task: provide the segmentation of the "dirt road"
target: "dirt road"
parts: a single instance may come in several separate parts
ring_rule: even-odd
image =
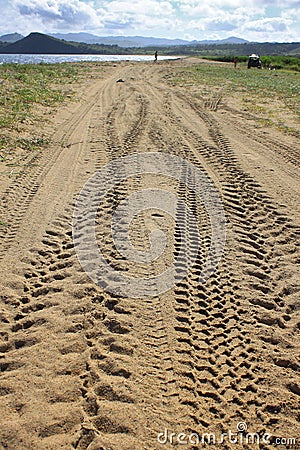
[[[186,89],[172,87],[164,77],[182,63],[175,61],[160,63],[122,63],[108,68],[105,78],[90,83],[81,101],[59,112],[53,123],[52,145],[42,152],[35,163],[2,191],[1,200],[2,216],[9,225],[3,234],[1,248],[1,369],[0,402],[1,408],[0,447],[7,449],[78,449],[151,450],[163,448],[206,448],[206,444],[196,444],[196,439],[204,433],[215,433],[217,449],[270,448],[263,443],[220,441],[222,433],[241,431],[259,434],[261,438],[266,433],[278,438],[299,438],[300,418],[299,403],[300,387],[299,336],[300,330],[299,275],[296,270],[299,259],[299,141],[294,137],[258,129],[242,109],[234,109],[226,100],[206,102],[194,97]],[[199,284],[199,275],[211,243],[209,219],[202,201],[183,184],[145,176],[131,178],[108,193],[98,213],[97,230],[98,241],[111,263],[120,270],[147,277],[164,269],[176,254],[181,235],[172,218],[146,210],[135,219],[132,228],[132,239],[140,250],[149,245],[148,234],[157,226],[169,234],[165,256],[148,265],[128,263],[117,255],[110,236],[110,214],[120,200],[134,191],[148,186],[166,188],[183,199],[198,219],[201,241],[198,258],[185,279],[164,294],[138,299],[121,297],[108,292],[91,281],[79,264],[72,241],[72,214],[78,193],[93,173],[116,158],[142,152],[161,152],[185,159],[207,175],[218,191],[226,214],[226,246],[218,267],[205,284]]]

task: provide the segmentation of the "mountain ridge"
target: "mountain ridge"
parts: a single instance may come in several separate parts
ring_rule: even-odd
[[[142,36],[99,36],[88,33],[81,32],[77,33],[50,33],[49,35],[63,40],[75,42],[82,42],[90,44],[118,45],[121,47],[136,47],[157,46],[159,47],[164,46],[185,45],[206,44],[213,43],[217,44],[228,43],[246,43],[250,42],[244,39],[232,36],[225,39],[217,40],[188,40],[176,38],[172,39],[166,38],[146,37]]]
[[[117,45],[99,44],[89,44],[82,42],[67,41],[55,38],[55,37],[36,32],[34,32],[14,43],[8,43],[0,42],[0,52],[7,54],[95,54],[111,55],[152,54],[158,49],[157,45],[142,47],[122,47]],[[187,55],[201,56],[214,55],[238,55],[242,56],[257,53],[261,55],[300,55],[300,43],[230,43],[217,44],[213,42],[203,43],[193,42],[186,45],[180,45],[164,46],[159,48],[159,53],[163,55]]]
[[[24,36],[16,32],[13,33],[5,34],[1,36],[0,37],[0,42],[14,43],[15,42],[24,38]]]
[[[32,32],[27,36],[16,42],[10,44],[6,44],[0,41],[0,49],[2,53],[7,54],[131,54],[126,49],[111,45],[91,45],[84,43],[69,42],[55,38],[55,37],[37,32]]]

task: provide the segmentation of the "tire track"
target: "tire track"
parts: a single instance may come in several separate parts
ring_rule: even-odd
[[[173,358],[177,381],[177,396],[180,404],[188,407],[195,427],[209,429],[212,423],[226,432],[226,427],[238,422],[242,418],[253,424],[263,433],[264,421],[272,409],[272,392],[264,406],[257,398],[258,394],[257,386],[268,386],[270,379],[260,364],[266,355],[273,367],[297,368],[292,355],[284,361],[277,357],[271,344],[266,349],[255,337],[255,329],[259,326],[262,340],[268,341],[268,332],[265,325],[278,328],[277,332],[282,333],[290,319],[286,313],[290,307],[283,300],[274,301],[272,292],[281,289],[272,282],[277,269],[276,258],[270,259],[273,253],[268,241],[275,236],[287,235],[286,241],[296,238],[294,227],[280,214],[276,213],[277,208],[253,179],[239,168],[228,141],[221,132],[215,119],[197,106],[192,104],[193,111],[205,122],[212,142],[208,142],[180,122],[174,113],[180,117],[180,107],[175,104],[169,105],[164,96],[166,115],[160,116],[160,123],[152,121],[148,137],[159,151],[167,151],[186,158],[200,168],[203,161],[210,174],[216,174],[222,188],[224,201],[235,235],[232,239],[232,245],[236,248],[236,242],[240,242],[239,255],[239,265],[246,276],[246,281],[238,294],[232,286],[240,285],[235,264],[236,254],[229,255],[221,271],[212,278],[210,286],[204,294],[195,288],[197,276],[200,272],[201,262],[193,276],[174,293],[176,305],[181,314],[171,319],[173,331],[167,326],[171,341],[177,340],[180,358]],[[196,345],[200,332],[203,337],[203,347]],[[195,200],[188,199],[189,206],[195,209]],[[270,424],[277,423],[279,419],[268,418]],[[200,297],[199,305],[195,305],[194,297]],[[242,415],[241,410],[250,410],[250,414]],[[296,423],[287,421],[286,429]],[[296,401],[290,407],[296,412]],[[157,100],[162,97],[161,92],[155,96]],[[281,417],[284,424],[285,418],[283,409]],[[207,420],[201,419],[204,410]],[[210,404],[208,415],[207,406],[208,400]],[[203,350],[199,358],[199,349]],[[278,375],[283,376],[279,370]]]
[[[130,378],[130,371],[122,367],[121,363],[114,364],[113,360],[117,358],[131,358],[132,349],[124,344],[123,338],[127,333],[126,323],[122,328],[118,315],[122,317],[128,312],[117,307],[118,301],[107,296],[103,299],[101,290],[90,283],[87,277],[83,276],[75,255],[71,237],[70,218],[72,214],[72,207],[67,207],[62,216],[58,216],[47,229],[41,242],[31,255],[23,259],[23,272],[19,277],[22,284],[21,293],[9,290],[1,297],[6,306],[3,316],[8,329],[2,335],[4,341],[1,346],[2,358],[1,371],[8,375],[2,388],[4,404],[7,400],[15,404],[16,392],[21,392],[20,381],[30,382],[26,375],[27,370],[31,370],[30,385],[42,385],[39,390],[33,389],[36,399],[44,409],[43,418],[38,423],[29,416],[27,421],[21,419],[33,400],[25,396],[22,407],[18,407],[21,416],[16,418],[17,427],[8,426],[11,438],[17,442],[19,433],[23,435],[27,448],[36,448],[42,446],[53,446],[56,439],[61,439],[60,443],[68,448],[87,448],[89,444],[107,434],[120,435],[123,441],[131,430],[123,424],[124,417],[115,420],[111,419],[111,407],[117,404],[116,415],[123,404],[124,414],[128,414],[128,408],[133,402],[130,390],[125,388],[123,380]],[[102,139],[98,139],[101,126],[97,109],[99,104],[106,108],[105,98],[113,82],[108,80],[99,98],[95,100],[91,109],[87,107],[84,113],[73,122],[76,131],[77,122],[82,116],[81,129],[88,130],[83,151],[89,152],[88,142],[92,143],[90,153],[86,155],[93,167],[100,167],[107,159],[99,147],[104,145]],[[44,365],[47,377],[53,371],[49,386],[39,382],[40,373]],[[34,362],[38,360],[41,348],[47,348],[45,357],[34,368]],[[10,381],[12,376],[16,379],[14,392],[5,387]],[[29,348],[33,363],[27,363],[26,356]],[[58,411],[60,402],[65,402],[64,413]],[[59,392],[58,388],[61,382],[66,382],[66,387]],[[95,332],[100,326],[103,342]],[[55,369],[48,367],[52,360],[56,360]],[[35,434],[29,433],[33,426],[37,430]],[[1,437],[2,443],[7,441],[3,433]],[[108,355],[100,357],[103,352]],[[120,335],[122,342],[118,342]]]
[[[105,126],[105,133],[108,152],[114,157],[121,157],[135,150],[140,142],[147,126],[148,120],[148,110],[146,95],[135,92],[135,89],[131,89],[131,84],[127,89],[126,94],[116,99],[111,109],[107,115]],[[125,106],[136,103],[137,105],[133,107],[134,109],[136,118],[131,121],[130,125],[122,123],[126,114]]]
[[[79,110],[69,119],[67,123],[63,123],[60,129],[56,130],[55,137],[57,144],[45,150],[35,157],[35,166],[29,171],[24,169],[16,182],[8,187],[1,198],[1,216],[6,223],[6,232],[2,240],[2,246],[0,250],[0,258],[4,257],[8,249],[11,245],[21,224],[23,217],[39,188],[43,180],[50,169],[58,159],[62,152],[66,152],[66,148],[62,143],[71,141],[73,136],[82,125],[83,121],[87,119],[90,113],[96,105],[98,92],[96,94],[92,101]],[[67,148],[72,144],[70,143]]]
[[[237,295],[231,290],[231,300],[226,306],[237,304],[233,315],[234,323],[232,331],[241,330],[238,322],[241,314],[247,312],[239,307],[240,299],[256,306],[252,308],[255,320],[246,320],[247,325],[256,329],[258,323],[277,328],[281,335],[288,326],[291,316],[285,312],[290,310],[290,306],[279,293],[279,298],[271,293],[281,292],[281,286],[273,282],[276,277],[276,272],[279,268],[277,258],[272,256],[273,251],[268,242],[275,237],[285,235],[285,239],[278,239],[277,245],[283,244],[283,248],[291,239],[296,242],[298,232],[285,216],[277,213],[275,205],[267,198],[255,181],[248,175],[242,172],[238,167],[227,140],[220,131],[215,120],[192,104],[193,109],[207,125],[215,145],[206,142],[199,136],[184,128],[180,120],[176,120],[169,112],[173,109],[166,106],[172,124],[177,123],[177,134],[180,125],[183,130],[185,138],[190,142],[189,154],[183,141],[181,146],[185,151],[183,155],[196,165],[194,149],[215,169],[222,178],[224,204],[228,214],[228,218],[236,228],[235,232],[240,243],[240,257],[244,274],[247,274],[247,282],[241,295]],[[247,405],[261,406],[255,399],[257,392],[256,385],[268,384],[268,380],[263,372],[260,378],[245,374],[238,376],[239,366],[230,361],[229,356],[232,352],[230,346],[224,350],[228,357],[229,374],[235,385],[235,392],[240,393],[247,388]],[[262,357],[258,352],[258,344],[248,337],[254,334],[250,327],[242,345],[242,349],[235,359],[244,358],[250,353],[250,362],[244,361],[244,368],[255,373]],[[289,357],[283,362],[276,355],[273,348],[269,345],[266,355],[273,354],[272,361],[275,366],[289,367],[291,372],[298,371],[298,366],[295,362],[291,352]],[[220,411],[221,397],[218,387],[215,393],[211,392],[204,395],[215,400],[220,405],[212,407],[212,411]],[[223,406],[221,410],[226,411],[230,410],[234,418],[234,395],[228,404]],[[213,315],[219,318],[216,326],[221,328],[226,316],[216,310]],[[168,140],[163,134],[158,132],[156,138],[157,146]],[[237,407],[235,413],[238,420],[242,403],[236,400]],[[249,381],[247,386],[239,389],[237,379],[241,385],[246,377]],[[292,260],[299,256],[299,250],[295,247],[292,252]],[[210,367],[207,378],[212,375],[216,377],[216,372]],[[194,292],[189,284],[184,286],[186,292]],[[238,280],[233,278],[227,285],[236,285]],[[205,334],[204,319],[201,323],[200,331]],[[269,339],[264,335],[267,331],[263,328],[262,333],[264,341]],[[220,357],[218,350],[213,359]],[[230,335],[231,331],[226,327],[226,334]],[[213,423],[213,416],[206,424]],[[190,310],[191,304],[187,298],[187,303]],[[239,334],[234,339],[242,340]],[[170,148],[176,148],[175,142]],[[229,275],[224,272],[222,278]],[[264,406],[263,410],[268,410],[268,406]],[[156,129],[159,130],[159,125],[155,124]],[[231,342],[230,337],[225,343]],[[281,417],[284,423],[284,413]],[[297,412],[295,403],[293,407]],[[253,395],[248,394],[253,390]],[[288,390],[289,385],[285,383]],[[207,343],[211,344],[208,338]],[[224,427],[224,417],[222,419]]]
[[[187,94],[183,96],[163,87],[158,78],[149,77],[157,68],[130,65],[121,68],[103,84],[90,112],[83,112],[81,129],[86,128],[81,158],[85,165],[73,169],[80,181],[68,188],[72,194],[56,210],[56,218],[46,225],[42,240],[33,247],[16,267],[15,284],[5,286],[2,293],[0,363],[3,375],[0,385],[0,403],[4,412],[0,442],[13,448],[131,449],[158,449],[157,434],[166,428],[175,433],[235,431],[237,422],[244,420],[252,432],[289,436],[296,432],[298,424],[299,364],[295,357],[298,346],[295,337],[299,331],[298,302],[294,268],[299,260],[298,230],[288,217],[262,189],[258,182],[240,167],[228,140],[210,109],[199,105]],[[167,293],[148,299],[125,299],[106,292],[94,284],[81,269],[74,252],[70,220],[76,194],[82,181],[113,158],[150,149],[173,154],[186,159],[199,168],[218,186],[228,221],[226,251],[216,271],[204,285],[199,285],[199,279],[211,242],[210,222],[202,200],[185,187],[190,175],[182,168],[181,183],[165,181],[153,176],[141,176],[123,182],[108,192],[99,207],[96,223],[96,236],[106,259],[114,268],[138,277],[153,276],[165,268],[178,254],[182,238],[181,231],[185,227],[193,234],[192,223],[188,214],[177,208],[175,221],[156,211],[145,211],[133,220],[131,238],[137,249],[143,250],[149,246],[148,236],[153,228],[160,228],[170,236],[164,257],[148,265],[131,263],[118,253],[111,236],[111,216],[121,200],[137,190],[160,186],[169,190],[181,198],[197,218],[200,228],[200,246],[196,262],[188,276]],[[223,449],[248,448],[227,442]],[[117,75],[130,81],[116,85]],[[77,135],[79,114],[73,124]]]
[[[226,118],[234,127],[237,131],[241,132],[247,136],[253,141],[257,142],[270,149],[278,154],[285,160],[295,166],[299,167],[300,162],[299,161],[300,153],[296,146],[294,147],[287,145],[275,138],[270,139],[265,133],[262,133],[258,130],[254,133],[250,131],[248,127],[240,119],[245,117],[247,119],[257,120],[257,117],[244,113],[226,105],[222,108],[230,113]]]

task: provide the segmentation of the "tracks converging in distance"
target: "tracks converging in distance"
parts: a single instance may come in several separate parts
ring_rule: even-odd
[[[40,156],[36,167],[25,173],[3,195],[4,216],[10,225],[1,247],[2,267],[5,274],[5,262],[12,273],[2,290],[1,372],[0,401],[4,412],[0,442],[6,448],[125,449],[158,449],[157,434],[167,429],[175,433],[225,433],[243,420],[254,433],[288,437],[299,429],[299,363],[296,357],[299,347],[299,306],[295,300],[299,228],[281,201],[272,197],[267,185],[241,163],[241,156],[219,122],[216,111],[224,106],[219,96],[206,105],[181,90],[177,92],[161,80],[157,66],[129,64],[119,67],[97,86],[85,104],[56,131],[56,140],[69,143],[69,147],[58,146]],[[188,276],[169,291],[153,298],[131,299],[110,294],[93,283],[80,267],[72,243],[72,215],[75,200],[81,188],[92,174],[113,159],[147,151],[165,152],[187,160],[201,170],[217,188],[225,210],[227,225],[227,239],[225,251],[217,269],[205,284],[199,284],[199,277],[211,243],[211,225],[202,200],[185,185],[187,175],[182,169],[182,183],[163,184],[185,202],[198,220],[201,243],[196,261]],[[113,266],[129,272],[134,269],[116,250],[112,241],[109,219],[120,200],[132,192],[161,181],[141,176],[114,187],[103,200],[97,216],[96,231],[102,250]],[[180,226],[189,226],[188,218],[178,208],[175,223],[169,218],[144,212],[133,223],[132,236],[140,249],[149,246],[148,237],[154,223],[170,232],[170,243],[166,249],[166,261],[173,261],[180,246]],[[297,165],[297,153],[282,142],[269,138],[265,142],[257,133],[255,138],[265,150],[273,143],[279,159]],[[155,261],[148,266],[138,265],[135,276],[152,276],[159,269]],[[235,139],[252,133],[246,123],[237,132]],[[36,237],[27,229],[29,217],[35,218]],[[234,114],[227,110],[228,120],[238,127]],[[238,447],[227,441],[222,448],[229,450]],[[50,210],[42,213],[48,200]],[[126,82],[115,83],[120,76]],[[33,409],[44,411],[37,416]]]

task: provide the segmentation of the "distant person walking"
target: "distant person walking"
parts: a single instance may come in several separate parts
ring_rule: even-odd
[[[234,58],[233,63],[234,61],[234,68],[237,68],[238,58]]]
[[[158,53],[159,52],[155,51],[154,58],[154,62],[157,62],[158,57]]]

